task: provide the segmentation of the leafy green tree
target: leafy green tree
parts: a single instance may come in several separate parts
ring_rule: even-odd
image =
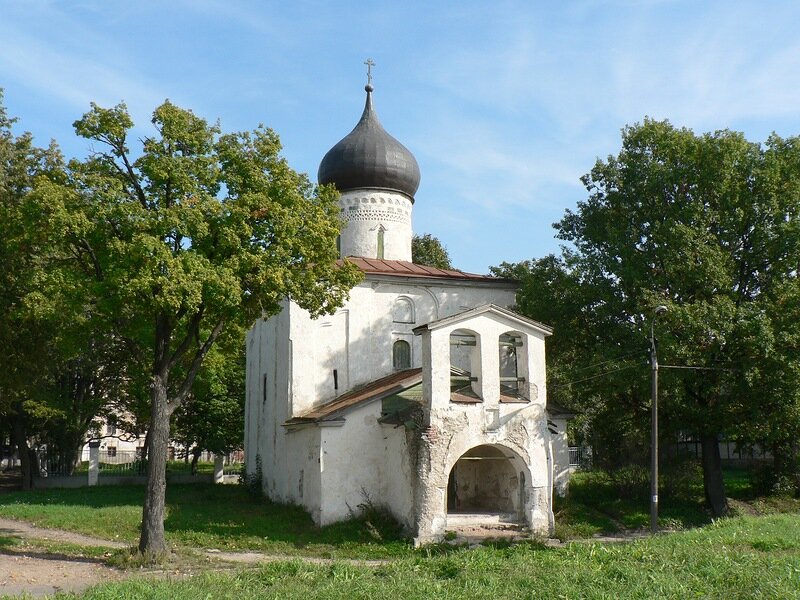
[[[796,347],[779,349],[770,336],[778,331],[776,306],[786,302],[785,289],[796,285],[800,239],[798,232],[800,201],[800,142],[772,135],[763,146],[748,142],[741,134],[725,130],[701,136],[663,122],[649,120],[624,129],[621,153],[599,162],[583,179],[590,196],[556,225],[561,239],[571,242],[586,286],[598,291],[596,310],[607,316],[616,315],[607,325],[628,331],[628,339],[645,339],[654,306],[665,303],[670,309],[661,322],[661,361],[702,368],[672,373],[664,391],[674,417],[700,436],[706,498],[716,516],[727,511],[718,444],[721,434],[748,435],[738,417],[745,411],[767,425],[760,397],[742,392],[744,377],[757,378],[759,368],[772,371],[771,381],[780,381],[797,363]],[[771,398],[779,406],[775,413],[796,414],[796,396],[781,395]],[[778,356],[769,367],[764,359],[772,351]]]
[[[451,261],[446,248],[437,238],[430,234],[414,235],[412,239],[412,262],[416,264],[447,270],[452,269]]]
[[[190,399],[179,407],[175,415],[174,437],[182,442],[192,457],[192,473],[196,472],[198,459],[203,451],[223,454],[242,447],[244,437],[245,367],[246,356],[243,336],[237,336],[232,348],[215,348],[210,351],[194,383]]]
[[[280,155],[278,135],[262,126],[250,133],[220,134],[220,128],[167,101],[153,112],[154,136],[145,138],[138,158],[129,150],[129,132],[133,124],[123,103],[107,110],[96,105],[74,125],[78,134],[98,144],[88,160],[70,162],[68,183],[41,181],[30,195],[32,213],[54,225],[71,261],[51,270],[46,289],[58,289],[59,278],[76,281],[63,295],[93,309],[94,318],[112,325],[115,339],[124,345],[133,365],[148,365],[150,400],[147,483],[139,551],[151,557],[165,553],[164,518],[165,471],[171,416],[188,397],[209,350],[230,331],[249,326],[256,319],[278,313],[287,296],[316,316],[337,309],[361,275],[351,264],[337,266],[335,240],[340,228],[336,193],[330,188],[315,188],[305,176],[294,172]]]
[[[2,103],[2,90],[0,90],[0,222],[2,229],[0,240],[0,349],[0,415],[8,427],[21,460],[24,489],[31,488],[34,468],[29,440],[39,432],[40,422],[29,412],[37,393],[43,389],[49,373],[51,343],[55,334],[51,328],[44,327],[26,307],[25,298],[37,288],[37,276],[41,271],[44,258],[52,255],[52,249],[46,231],[29,228],[25,202],[36,178],[58,179],[62,171],[62,159],[55,145],[45,149],[36,147],[30,134],[15,135],[12,128],[16,120],[9,117]]]
[[[514,264],[505,263],[491,270],[494,275],[519,281],[516,310],[554,327],[553,335],[547,340],[547,396],[560,404],[576,410],[576,417],[570,424],[570,436],[573,443],[592,445],[593,465],[611,470],[633,463],[646,462],[649,445],[649,369],[647,363],[647,342],[636,328],[629,327],[617,312],[607,289],[590,285],[575,257],[567,253],[562,258],[553,255]]]

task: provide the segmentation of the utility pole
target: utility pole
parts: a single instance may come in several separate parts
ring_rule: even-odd
[[[660,305],[656,307],[655,312],[651,320],[650,335],[651,373],[651,393],[652,413],[651,436],[651,478],[650,527],[652,535],[658,532],[658,480],[659,476],[658,471],[658,366],[656,342],[654,334],[654,327],[656,319],[661,315],[667,312],[667,306]]]

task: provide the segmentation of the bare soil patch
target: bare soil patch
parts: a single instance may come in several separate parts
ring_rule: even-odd
[[[78,559],[54,558],[50,555],[42,554],[0,554],[0,595],[16,595],[27,594],[34,597],[38,597],[55,594],[60,591],[71,592],[79,592],[99,582],[119,579],[122,575],[119,571],[106,567],[93,559]]]
[[[69,557],[57,554],[25,551],[24,549],[0,551],[0,595],[15,595],[28,594],[35,597],[50,595],[60,591],[79,592],[98,582],[121,578],[123,574],[119,571],[105,566],[98,559]],[[28,523],[0,517],[0,537],[63,542],[84,546],[117,548],[126,547],[122,543],[94,538],[70,532],[36,527]]]

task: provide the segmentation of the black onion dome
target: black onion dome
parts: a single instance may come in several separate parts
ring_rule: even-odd
[[[318,172],[318,183],[323,184],[333,183],[340,192],[360,188],[376,188],[397,191],[408,195],[412,200],[420,181],[420,171],[416,160],[409,150],[383,129],[373,108],[371,95],[373,88],[368,84],[365,88],[367,95],[365,107],[359,122],[351,132],[328,151],[322,160]]]

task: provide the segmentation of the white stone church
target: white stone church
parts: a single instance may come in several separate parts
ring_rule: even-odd
[[[365,502],[384,507],[410,530],[418,543],[438,540],[465,520],[515,523],[535,535],[549,535],[553,528],[552,494],[565,486],[568,478],[567,413],[546,404],[545,339],[552,329],[509,310],[515,301],[516,282],[481,275],[419,266],[411,263],[412,211],[421,173],[411,152],[383,129],[372,106],[372,85],[367,85],[366,107],[357,126],[325,155],[319,168],[318,183],[337,185],[345,224],[340,241],[341,254],[365,272],[364,281],[352,290],[349,301],[332,316],[312,319],[307,312],[288,300],[279,315],[256,323],[247,336],[246,468],[251,477],[259,470],[264,492],[271,500],[302,505],[319,526],[354,516]]]

